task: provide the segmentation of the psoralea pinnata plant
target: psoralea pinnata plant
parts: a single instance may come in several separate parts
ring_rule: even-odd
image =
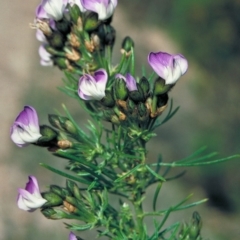
[[[118,240],[128,239],[137,240],[177,239],[182,240],[198,240],[202,239],[200,231],[202,224],[200,216],[197,212],[193,213],[192,220],[188,223],[177,222],[169,226],[164,225],[171,213],[195,206],[206,201],[205,199],[192,203],[187,203],[189,196],[170,206],[166,209],[157,209],[156,203],[163,184],[175,178],[167,176],[171,167],[185,167],[212,164],[238,157],[237,155],[222,159],[210,160],[211,154],[204,155],[205,148],[201,148],[189,157],[178,161],[170,162],[164,162],[160,155],[156,163],[148,163],[148,151],[145,144],[156,135],[154,131],[173,117],[179,108],[173,108],[173,102],[169,99],[170,91],[178,81],[181,76],[185,74],[188,68],[188,62],[183,55],[163,52],[151,52],[148,56],[148,63],[153,70],[151,74],[143,72],[141,77],[135,76],[135,63],[134,42],[129,36],[122,41],[121,60],[117,65],[112,65],[112,53],[116,32],[111,22],[114,11],[117,6],[117,0],[43,0],[36,10],[35,20],[31,27],[36,28],[36,37],[42,43],[39,48],[40,62],[42,66],[55,66],[65,73],[64,85],[60,90],[76,100],[89,115],[88,131],[84,131],[75,121],[64,105],[65,115],[52,114],[48,115],[50,125],[39,125],[37,111],[31,106],[25,106],[16,119],[11,128],[11,139],[19,147],[25,147],[31,144],[35,146],[44,147],[57,157],[68,160],[64,171],[45,164],[39,164],[47,169],[66,178],[66,186],[51,185],[44,192],[40,191],[37,178],[31,175],[25,189],[19,188],[17,204],[20,209],[31,212],[39,209],[47,219],[72,219],[73,223],[67,223],[66,227],[73,231],[69,233],[69,240],[83,239],[76,236],[77,231],[82,231],[96,229],[97,238],[103,237]],[[146,190],[153,183],[156,189],[153,197],[152,212],[144,211],[143,206]],[[146,224],[146,218],[154,224],[154,231],[148,231]],[[109,200],[110,194],[120,201],[118,207]]]

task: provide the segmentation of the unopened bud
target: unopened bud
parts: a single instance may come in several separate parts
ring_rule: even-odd
[[[54,57],[53,60],[56,65],[61,69],[63,70],[67,69],[70,70],[69,67],[70,67],[69,62],[66,58],[60,57]]]
[[[160,94],[162,95],[157,96],[157,107],[159,108],[166,105],[168,101],[169,97],[168,99],[168,94],[166,93],[164,94]]]
[[[156,81],[155,81],[153,94],[156,95],[158,95],[166,93],[172,88],[172,85],[165,85],[165,80],[160,77],[159,78],[158,77]]]
[[[139,117],[141,121],[145,121],[148,117],[149,116],[149,112],[147,108],[144,103],[142,103],[140,102],[137,106]]]
[[[114,45],[116,36],[116,31],[111,25],[107,25],[105,31],[105,36],[104,40],[105,38],[104,43],[105,45],[113,47],[112,46]]]
[[[45,207],[52,207],[62,205],[63,201],[61,197],[57,194],[52,192],[44,192],[43,194],[42,192],[42,197],[48,201],[42,206]]]
[[[59,31],[55,31],[50,35],[52,36],[47,37],[47,39],[51,47],[52,46],[54,48],[58,49],[62,49],[65,44],[65,38],[62,33],[58,32]]]
[[[66,35],[69,33],[71,28],[70,27],[69,21],[66,19],[64,18],[60,20],[55,22],[56,26],[56,29],[63,34]]]
[[[129,114],[133,113],[136,107],[135,103],[130,99],[128,99],[127,102],[127,109],[128,113],[131,113]]]
[[[112,95],[113,95],[112,92],[112,90],[106,90],[105,92],[105,96],[102,100],[101,98],[101,102],[104,106],[112,108],[110,107],[113,107],[115,104],[115,102]]]
[[[56,185],[51,185],[50,187],[50,191],[58,195],[63,199],[65,199],[66,196],[70,194],[67,190],[67,189],[62,188]]]
[[[114,90],[115,92],[116,99],[125,100],[127,99],[128,95],[128,90],[126,86],[126,82],[123,79],[119,78],[115,80]]]
[[[122,43],[122,49],[127,53],[130,51],[132,50],[130,49],[134,47],[134,43],[131,37],[127,36],[128,37],[125,37]]]
[[[139,87],[138,90],[133,91],[129,92],[129,96],[135,103],[142,102],[145,100],[142,90],[141,92]]]
[[[42,144],[47,143],[55,139],[58,135],[58,133],[52,128],[46,125],[42,125],[41,127],[40,125],[40,132],[42,136],[42,137],[39,138],[36,144],[39,145],[37,144]]]
[[[67,188],[72,194],[72,195],[78,199],[79,200],[83,199],[82,198],[82,196],[80,192],[79,188],[76,183],[70,180],[67,180],[66,182]]]
[[[77,25],[79,17],[81,16],[81,12],[79,6],[77,4],[73,4],[73,5],[69,7],[69,14],[71,19],[73,23]]]
[[[189,236],[194,239],[198,237],[200,233],[202,225],[201,217],[200,217],[199,213],[195,211],[193,214],[191,222],[189,229]]]
[[[86,18],[84,24],[84,29],[87,31],[92,31],[98,27],[100,22],[98,20],[98,15],[96,13],[92,12],[90,12]]]
[[[140,80],[139,82],[139,86],[140,86],[143,92],[145,97],[147,97],[149,93],[150,87],[149,81],[148,81],[146,77],[143,76]]]
[[[44,216],[49,219],[56,220],[65,218],[69,218],[69,215],[66,213],[60,210],[51,208],[44,208],[46,209],[42,209],[41,211]]]

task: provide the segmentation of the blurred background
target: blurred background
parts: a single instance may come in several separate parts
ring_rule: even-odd
[[[149,1],[137,0],[120,0],[115,13],[113,24],[117,31],[117,38],[114,55],[116,64],[120,56],[121,39],[128,35],[134,39],[137,53],[136,61],[139,67],[139,76],[142,65],[147,65],[147,56],[150,51],[164,51],[172,53],[182,53],[189,61],[189,71],[181,79],[170,94],[174,101],[175,106],[181,105],[180,110],[173,119],[156,131],[158,135],[149,145],[150,153],[149,160],[153,162],[160,150],[165,161],[173,161],[187,156],[202,146],[207,145],[209,151],[216,151],[223,157],[233,154],[240,153],[240,98],[239,93],[240,81],[240,0],[180,0],[153,0]],[[64,167],[64,162],[52,156],[45,150],[31,146],[24,149],[17,148],[9,139],[9,129],[15,118],[24,105],[31,105],[35,107],[39,114],[41,124],[47,124],[47,113],[54,113],[54,109],[62,111],[61,103],[65,104],[78,122],[83,125],[87,118],[79,106],[74,100],[67,97],[56,88],[62,84],[61,79],[64,75],[56,68],[44,68],[39,65],[38,48],[39,44],[35,38],[35,31],[29,28],[29,23],[33,22],[35,8],[39,4],[38,0],[24,2],[14,1],[1,1],[0,16],[0,52],[2,56],[0,60],[1,96],[1,158],[0,177],[2,183],[0,187],[0,240],[47,239],[67,239],[69,231],[65,229],[61,222],[46,220],[38,211],[30,213],[19,210],[16,204],[17,189],[25,187],[28,175],[34,175],[39,179],[41,190],[45,189],[50,184],[65,185],[64,180],[39,166],[38,162],[44,162],[57,167]],[[209,198],[209,202],[183,213],[177,213],[170,219],[178,221],[188,220],[194,210],[198,210],[203,219],[203,235],[206,239],[219,240],[240,240],[240,164],[239,159],[209,167],[189,168],[185,176],[178,180],[165,185],[159,203],[159,207],[167,203],[173,204],[180,200],[190,193],[194,193],[193,200],[199,200],[205,197]],[[82,234],[90,239],[94,239],[93,234]]]

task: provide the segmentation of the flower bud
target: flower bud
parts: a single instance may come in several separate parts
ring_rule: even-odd
[[[137,84],[137,90],[131,91],[129,93],[129,97],[136,103],[141,102],[145,102],[145,98],[144,93],[142,89],[138,83]]]
[[[63,48],[63,47],[65,43],[65,38],[63,34],[57,31],[54,31],[49,38],[48,36],[47,39],[51,47],[52,46],[54,48],[59,49]]]
[[[49,208],[44,208],[46,209],[42,209],[41,211],[44,216],[49,219],[56,220],[65,218],[69,218],[69,215],[63,211],[57,209]]]
[[[144,121],[148,118],[149,114],[149,112],[146,106],[144,106],[146,105],[140,102],[137,106],[137,108],[140,120],[143,121]]]
[[[69,7],[69,14],[72,21],[76,26],[78,24],[78,20],[81,15],[81,12],[79,6],[77,4],[73,4],[73,5]]]
[[[67,189],[59,187],[60,186],[55,185],[51,185],[50,187],[50,191],[58,195],[63,199],[65,199],[66,196],[71,194],[69,192]]]
[[[71,30],[70,26],[69,21],[68,21],[64,18],[58,21],[56,21],[56,26],[57,30],[63,34],[63,35],[67,35],[70,31]]]
[[[90,12],[86,18],[84,24],[84,29],[87,31],[92,31],[96,29],[99,25],[100,22],[98,20],[98,15],[96,13],[92,12]]]
[[[83,199],[82,198],[82,196],[80,192],[79,188],[76,183],[70,180],[67,180],[66,182],[67,188],[72,194],[72,195],[78,199],[79,200]]]
[[[166,105],[168,101],[169,97],[168,99],[168,94],[166,93],[164,94],[160,94],[162,95],[157,96],[157,107],[159,108]]]
[[[47,202],[42,206],[45,207],[52,207],[62,205],[63,201],[61,197],[57,194],[52,192],[45,192],[43,193],[42,194],[43,198],[47,200]]]
[[[104,44],[108,46],[112,46],[111,47],[114,45],[116,36],[116,32],[114,28],[110,25],[107,25],[105,31],[105,37]]]
[[[130,99],[128,99],[127,102],[127,109],[128,113],[132,114],[134,111],[136,107],[135,103]]]
[[[127,36],[128,37],[125,37],[122,43],[122,49],[126,52],[132,51],[131,50],[131,48],[134,47],[134,42],[131,37]]]
[[[102,99],[101,100],[102,104],[107,107],[111,107],[110,108],[114,106],[115,104],[115,100],[114,102],[113,96],[112,89],[110,90],[105,90],[105,97]]]
[[[195,211],[193,214],[191,222],[189,229],[189,234],[190,238],[196,239],[194,238],[196,238],[200,235],[200,231],[202,226],[202,223],[201,218],[198,212]]]
[[[39,138],[36,144],[39,145],[41,145],[45,143],[49,143],[51,141],[57,138],[58,134],[55,130],[50,127],[46,125],[42,125],[41,127],[40,125],[40,132],[42,136],[42,137]]]
[[[116,99],[125,100],[127,99],[128,95],[128,90],[126,84],[126,83],[123,79],[119,78],[118,77],[115,81],[114,89],[115,93],[115,95]]]
[[[165,85],[165,80],[160,77],[155,81],[153,93],[154,95],[158,95],[163,94],[169,91],[172,87],[172,85]]]
[[[145,97],[147,97],[149,93],[150,87],[150,85],[146,77],[143,76],[140,80],[139,83],[139,85],[143,91]]]
[[[53,60],[56,65],[61,69],[64,70],[69,69],[69,63],[67,59],[62,57],[54,57]]]

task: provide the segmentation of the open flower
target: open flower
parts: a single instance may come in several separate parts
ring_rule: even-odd
[[[30,143],[35,143],[42,135],[40,134],[40,130],[39,126],[37,113],[35,109],[33,107],[29,106],[25,106],[23,110],[20,112],[11,128],[10,133],[12,141],[18,146],[21,147],[27,146]]]
[[[81,98],[85,100],[101,100],[105,95],[105,90],[108,78],[107,72],[103,69],[100,69],[96,71],[93,76],[89,74],[86,74],[81,77],[80,77],[79,81],[78,90],[78,94],[80,97]]]
[[[77,240],[77,238],[72,231],[71,233],[70,231],[69,238],[68,240]]]
[[[175,84],[178,79],[186,72],[188,67],[188,63],[186,59],[180,54],[172,55],[168,53],[163,52],[159,52],[155,53],[151,52],[148,57],[148,61],[150,65],[153,69],[160,77],[164,79],[166,84]]]
[[[34,176],[29,176],[29,180],[26,185],[25,189],[21,189],[21,188],[18,189],[18,193],[17,204],[20,209],[31,212],[34,211],[44,205],[47,201],[46,199],[42,198],[39,188],[37,180]]]
[[[66,7],[68,2],[68,0],[42,0],[41,4],[37,7],[36,12],[36,17],[39,19],[53,19],[57,21],[61,20],[63,17],[64,12],[66,11]]]
[[[137,85],[136,81],[132,75],[128,73],[127,73],[125,78],[122,74],[118,74],[114,77],[117,79],[117,78],[122,79],[126,82],[126,85],[129,91],[136,91],[137,89]]]
[[[93,12],[96,12],[98,15],[99,20],[103,20],[107,19],[112,16],[113,12],[117,5],[117,0],[81,0],[82,6],[86,9]]]

